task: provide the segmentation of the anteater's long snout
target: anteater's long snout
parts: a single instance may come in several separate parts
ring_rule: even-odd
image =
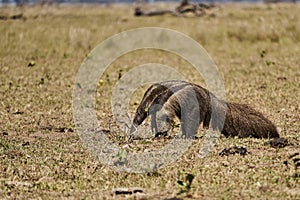
[[[137,126],[139,126],[133,123],[132,124],[132,125],[130,129],[129,137],[129,141],[133,139],[136,131],[137,131]]]

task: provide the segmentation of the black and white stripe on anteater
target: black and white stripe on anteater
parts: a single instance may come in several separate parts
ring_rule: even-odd
[[[226,137],[231,136],[245,137],[266,138],[270,138],[279,137],[279,134],[274,124],[260,113],[247,105],[227,102],[220,100],[206,89],[198,85],[182,81],[172,80],[174,81],[167,81],[151,85],[145,93],[141,102],[136,111],[131,129],[131,136],[133,136],[139,125],[150,115],[151,117],[151,127],[155,134],[167,133],[171,128],[175,118],[178,117],[181,122],[181,133],[187,137],[192,137],[196,134],[201,122],[204,128],[209,128],[210,125],[212,129],[221,131]],[[223,124],[219,122],[223,120],[218,116],[226,116]]]

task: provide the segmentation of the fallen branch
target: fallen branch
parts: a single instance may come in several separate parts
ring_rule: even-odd
[[[134,15],[137,16],[154,16],[161,15],[170,14],[174,16],[183,16],[183,14],[188,13],[192,13],[196,16],[202,16],[206,14],[206,10],[216,7],[214,4],[208,4],[200,3],[198,4],[190,3],[189,0],[183,0],[178,7],[175,8],[175,10],[162,10],[148,11],[144,11],[140,8],[142,7],[137,7],[136,6]]]
[[[141,11],[143,10],[139,7],[136,7],[135,10],[135,14],[133,15],[138,16],[155,16],[159,15],[170,14],[176,16],[178,16],[178,13],[174,11],[170,10],[164,10],[150,11],[146,12],[148,11]]]

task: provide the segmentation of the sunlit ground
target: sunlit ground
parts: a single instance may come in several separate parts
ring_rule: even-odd
[[[299,165],[291,155],[300,151],[300,105],[299,101],[300,93],[300,20],[299,5],[291,4],[233,4],[227,4],[211,10],[204,17],[185,17],[163,16],[138,18],[133,16],[134,7],[129,5],[109,6],[56,6],[13,8],[0,8],[0,15],[9,18],[0,20],[0,97],[1,101],[0,106],[0,198],[78,198],[111,199],[111,190],[121,187],[138,187],[143,189],[145,195],[117,196],[115,198],[167,199],[173,197],[188,199],[300,199],[299,178]],[[217,65],[224,81],[227,100],[248,104],[263,113],[281,129],[281,136],[288,139],[289,145],[283,148],[274,148],[269,145],[267,139],[242,139],[221,137],[213,152],[203,159],[198,158],[197,154],[202,141],[197,139],[189,149],[175,164],[152,173],[136,174],[117,172],[101,163],[89,153],[80,140],[73,123],[72,106],[72,89],[77,72],[83,60],[94,47],[105,39],[122,31],[149,26],[169,28],[186,34],[200,43],[205,48]],[[165,64],[176,68],[189,80],[205,86],[201,78],[185,60],[166,52],[151,50],[141,50],[122,56],[113,63],[102,78],[103,82],[98,86],[97,114],[105,129],[110,130],[109,137],[116,142],[123,139],[126,134],[114,127],[110,107],[111,88],[124,73],[135,66],[149,62]],[[159,147],[169,139],[158,139],[132,142],[141,150]],[[235,145],[246,147],[250,154],[243,156],[237,154],[228,156],[218,156],[222,150]],[[188,173],[195,176],[190,189],[179,186],[178,180],[184,181]],[[130,104],[132,112],[142,97],[145,88],[137,91]],[[23,14],[20,19],[11,19],[13,15]],[[200,138],[204,131],[200,129],[198,134]],[[172,7],[172,4],[157,7]]]

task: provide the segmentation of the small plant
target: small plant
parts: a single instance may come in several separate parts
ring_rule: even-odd
[[[177,184],[179,185],[181,189],[179,193],[180,194],[184,193],[189,192],[191,188],[192,182],[195,176],[193,174],[189,173],[188,172],[185,176],[184,180],[177,180]],[[185,172],[180,172],[181,174]]]
[[[43,85],[45,82],[44,78],[41,78],[39,82],[39,85]]]
[[[173,131],[175,128],[178,128],[182,125],[179,123],[173,123],[172,126],[171,130]]]
[[[291,177],[295,180],[299,180],[300,178],[300,173],[298,171],[299,165],[300,167],[300,162],[299,153],[295,153],[293,154],[288,157],[289,159],[284,161],[283,163],[285,164],[288,169],[290,165],[293,166],[293,171],[294,171],[292,176]]]
[[[116,165],[123,165],[127,163],[127,155],[125,150],[121,150],[113,157],[117,160],[113,163]]]
[[[263,58],[266,56],[267,52],[265,49],[260,52],[260,57]]]
[[[36,64],[36,62],[34,61],[30,61],[27,66],[30,67],[34,67]]]
[[[274,65],[275,65],[275,62],[274,61],[266,60],[265,62],[267,66]]]

